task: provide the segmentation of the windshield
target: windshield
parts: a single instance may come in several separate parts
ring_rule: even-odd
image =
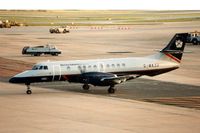
[[[48,66],[38,65],[34,65],[36,66],[33,66],[32,70],[48,70]]]
[[[33,66],[32,70],[38,70],[40,66],[36,65],[34,66]]]

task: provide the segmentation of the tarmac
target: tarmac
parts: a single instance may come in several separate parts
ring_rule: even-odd
[[[200,53],[200,45],[195,46],[191,44],[187,44],[186,49],[190,53],[184,53],[181,67],[177,70],[155,77],[145,77],[127,82],[118,86],[115,94],[107,94],[107,87],[93,87],[88,91],[83,91],[80,84],[70,84],[66,82],[42,83],[32,84],[33,95],[25,95],[26,87],[23,85],[10,84],[6,81],[12,76],[26,69],[30,69],[33,64],[40,61],[51,60],[69,60],[86,59],[113,58],[135,56],[146,56],[155,53],[155,49],[162,49],[170,40],[175,33],[180,32],[189,32],[200,29],[199,22],[185,22],[183,23],[165,23],[157,25],[139,25],[131,26],[125,30],[119,30],[115,27],[105,27],[98,29],[92,29],[89,27],[79,27],[66,34],[49,34],[49,27],[14,27],[10,29],[0,29],[0,36],[1,40],[0,47],[0,116],[1,120],[0,125],[0,132],[18,132],[22,133],[33,132],[72,132],[76,133],[81,132],[104,132],[137,133],[144,132],[153,133],[158,132],[167,133],[171,132],[178,133],[187,133],[189,132],[198,133],[200,130],[200,61],[199,57]],[[40,57],[34,57],[20,54],[23,47],[29,45],[33,46],[46,44],[48,43],[54,44],[63,51],[62,55],[55,57],[44,55]]]
[[[85,132],[106,133],[139,133],[143,132],[154,133],[189,133],[187,132],[198,133],[200,130],[200,111],[198,110],[177,107],[173,106],[163,105],[118,98],[79,93],[61,91],[59,90],[45,89],[37,87],[31,87],[34,91],[34,95],[26,95],[23,86],[5,83],[1,83],[0,96],[0,119],[1,117],[0,130],[1,133],[11,133],[15,132],[26,133],[36,133],[34,132],[43,133],[64,133],[68,132],[73,133]]]

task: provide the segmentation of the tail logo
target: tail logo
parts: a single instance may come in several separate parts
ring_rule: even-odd
[[[181,48],[183,44],[184,43],[180,40],[176,40],[175,45],[176,43],[176,48]]]

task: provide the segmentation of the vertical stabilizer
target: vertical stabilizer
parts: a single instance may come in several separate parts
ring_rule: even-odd
[[[177,33],[171,40],[167,46],[162,50],[160,52],[171,58],[177,62],[180,63],[182,58],[183,52],[185,47],[186,41],[188,34],[189,33]]]

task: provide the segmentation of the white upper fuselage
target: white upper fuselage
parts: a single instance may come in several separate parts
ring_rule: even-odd
[[[178,68],[180,64],[170,59],[169,57],[165,56],[161,53],[151,56],[143,57],[139,57],[119,58],[104,59],[84,60],[65,61],[61,61],[49,62],[51,61],[43,62],[39,63],[34,66],[32,70],[29,70],[19,74],[14,77],[23,77],[30,76],[35,77],[40,76],[69,75],[77,75],[88,72],[101,72],[117,74],[118,73],[123,73],[123,75],[134,74],[138,71],[147,71],[163,69],[172,68]],[[48,68],[47,69],[45,68],[44,70],[44,66]]]

